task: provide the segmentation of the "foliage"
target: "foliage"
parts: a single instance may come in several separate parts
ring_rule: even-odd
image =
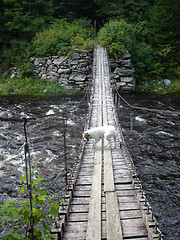
[[[15,40],[10,43],[13,44],[9,47],[4,47],[2,52],[1,55],[1,61],[0,59],[1,66],[3,69],[7,69],[13,66],[19,67],[28,61],[28,58],[30,54],[30,50],[28,46],[28,43],[24,40],[20,40],[18,41]]]
[[[50,27],[40,33],[37,33],[35,38],[34,38],[32,46],[33,52],[36,56],[41,56],[41,57],[45,56],[54,55],[67,55],[73,48],[77,48],[84,49],[86,45],[86,41],[89,43],[91,40],[93,31],[89,21],[85,19],[75,20],[71,23],[67,22],[65,19],[61,19],[54,22],[50,25]],[[93,46],[91,42],[91,44],[91,49]]]
[[[152,67],[153,61],[151,46],[147,44],[146,43],[141,36],[140,30],[138,30],[131,24],[129,24],[123,20],[119,20],[121,21],[111,21],[104,27],[100,29],[97,39],[98,39],[98,43],[104,46],[107,46],[109,50],[110,55],[114,56],[117,59],[121,57],[124,53],[124,52],[128,50],[131,53],[134,66],[136,70],[136,78],[139,80],[143,80],[148,77],[147,76],[147,70],[150,70]],[[137,34],[138,32],[138,36],[137,38]]]
[[[21,40],[19,39],[27,40],[33,36],[36,31],[37,31],[47,24],[52,18],[53,9],[52,8],[52,1],[34,0],[30,1],[26,0],[19,0],[21,1],[15,0],[4,0],[3,8],[4,20],[4,31],[5,29],[8,42],[7,40],[8,45],[13,40]]]
[[[89,0],[88,2],[84,0],[52,0],[45,1],[41,0],[0,0],[1,5],[0,12],[0,19],[1,23],[0,34],[0,45],[1,49],[0,58],[0,63],[1,67],[6,69],[13,66],[21,66],[33,54],[39,56],[47,56],[53,54],[61,55],[66,54],[72,55],[71,48],[89,49],[93,49],[93,42],[92,38],[93,32],[90,24],[95,18],[97,21],[97,28],[100,32],[98,39],[104,47],[108,44],[110,52],[117,58],[127,49],[131,52],[135,68],[136,78],[142,81],[154,78],[178,77],[177,72],[180,55],[179,49],[180,41],[179,35],[180,13],[180,6],[178,1],[160,0],[138,0],[130,0],[126,1],[122,0]],[[105,28],[100,26],[109,21],[106,28],[110,28],[107,34]],[[24,71],[24,75],[29,76],[29,72]],[[23,67],[25,69],[27,65]]]
[[[67,87],[60,86],[54,81],[49,81],[41,79],[34,77],[21,77],[7,78],[1,75],[0,80],[0,96],[19,95],[40,96],[48,96],[63,95],[61,96],[67,95],[71,95],[80,93],[82,92],[78,89],[74,88],[70,89],[66,88]]]
[[[157,62],[161,69],[160,74],[164,77],[169,77],[176,76],[176,70],[178,66],[180,55],[179,49],[180,41],[179,36],[180,32],[177,27],[180,23],[180,17],[179,13],[180,9],[180,5],[178,1],[157,0],[150,10],[149,13],[150,20],[147,26],[149,30],[149,35],[148,39],[153,48],[155,57]],[[155,69],[155,71],[159,69]]]
[[[47,191],[41,188],[39,188],[36,186],[44,181],[42,177],[34,173],[34,178],[32,181],[33,190],[32,195],[32,205],[33,219],[34,239],[39,240],[44,239],[49,240],[53,239],[53,235],[50,232],[50,226],[47,224],[48,220],[51,224],[53,221],[52,216],[57,217],[58,215],[58,211],[59,205],[53,202],[55,200],[55,196],[49,197]],[[6,202],[2,205],[0,205],[0,227],[6,228],[4,233],[3,231],[3,239],[14,240],[18,239],[16,240],[32,239],[32,233],[30,230],[30,221],[31,217],[30,210],[30,205],[28,200],[23,201],[11,200]],[[20,191],[20,194],[24,193],[25,190],[27,190],[27,186],[23,186]],[[21,183],[26,181],[26,174],[21,179]],[[62,202],[64,201],[59,201]]]
[[[117,21],[113,21],[111,20],[110,22],[100,29],[97,39],[98,43],[105,47],[107,45],[110,51],[110,54],[114,55],[117,58],[121,56],[126,50],[130,50],[131,49],[135,46],[136,42],[135,35],[134,31],[131,25],[127,23],[123,20]]]
[[[126,21],[131,22],[129,23],[144,21],[142,20],[147,19],[148,15],[148,9],[151,4],[152,1],[150,0],[137,0],[139,1],[131,0],[126,1],[122,0],[95,0],[95,3],[97,3],[98,7],[96,15],[97,13],[97,15],[102,17],[103,15],[103,19],[109,20],[112,19],[122,19],[122,18]]]
[[[147,92],[159,94],[177,93],[180,93],[180,78],[171,80],[171,84],[167,86],[164,82],[163,80],[154,80],[141,84],[143,83],[139,83],[136,88],[137,91],[142,92]]]

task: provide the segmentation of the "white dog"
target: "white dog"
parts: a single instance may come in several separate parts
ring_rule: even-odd
[[[88,130],[83,133],[83,138],[87,140],[88,142],[90,138],[95,140],[93,145],[92,148],[94,147],[96,143],[100,141],[100,139],[105,138],[108,142],[108,144],[104,147],[106,147],[110,144],[109,139],[113,137],[115,142],[115,149],[116,147],[116,137],[117,133],[115,127],[113,126],[107,125],[109,126],[96,127]]]

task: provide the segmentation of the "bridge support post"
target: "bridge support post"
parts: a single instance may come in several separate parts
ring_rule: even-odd
[[[130,115],[130,131],[133,132],[133,112],[131,112]]]

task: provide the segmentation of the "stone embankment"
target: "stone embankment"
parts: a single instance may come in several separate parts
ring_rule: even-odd
[[[59,85],[63,85],[67,87],[76,87],[82,89],[87,89],[90,82],[91,82],[92,76],[93,51],[74,50],[73,55],[71,60],[68,56],[52,56],[44,58],[35,58],[33,57],[30,59],[34,66],[34,73],[39,77],[48,80],[55,80]],[[135,91],[135,86],[134,69],[131,60],[131,56],[129,52],[125,52],[124,56],[118,60],[110,59],[111,77],[112,82],[114,83],[119,90],[126,91]]]
[[[135,86],[136,84],[134,76],[134,69],[131,60],[131,56],[129,52],[127,52],[129,51],[125,52],[122,58],[118,60],[115,60],[111,59],[110,62],[111,75],[111,79],[117,88],[122,91],[135,91]]]
[[[85,89],[88,87],[88,83],[91,81],[92,77],[92,71],[93,53],[92,51],[88,51],[74,50],[73,55],[71,60],[68,56],[52,56],[44,58],[33,58],[33,57],[30,59],[34,66],[34,73],[39,77],[48,80],[55,80],[59,85],[63,85],[67,87],[75,87],[83,89]]]

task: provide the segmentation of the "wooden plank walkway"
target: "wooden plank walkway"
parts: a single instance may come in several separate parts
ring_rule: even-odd
[[[89,141],[85,146],[79,171],[77,177],[74,182],[67,195],[67,205],[60,208],[59,213],[60,214],[59,225],[54,226],[52,232],[57,233],[58,239],[69,240],[80,240],[84,239],[91,240],[97,240],[101,239],[114,240],[128,239],[135,240],[161,239],[161,234],[157,226],[157,222],[153,215],[150,205],[147,201],[136,173],[135,168],[126,148],[121,130],[118,124],[112,100],[109,73],[108,62],[106,50],[97,45],[94,51],[94,82],[89,128],[97,126],[107,125],[111,125],[115,126],[118,132],[117,146],[115,149],[113,140],[110,146],[104,149],[107,140],[101,140],[92,150],[92,141]]]

